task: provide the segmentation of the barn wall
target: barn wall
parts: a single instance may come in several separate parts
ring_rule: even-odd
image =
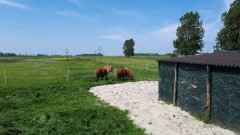
[[[170,104],[172,104],[173,98],[174,79],[174,75],[175,65],[174,63],[163,62],[159,62],[159,98],[164,101]]]
[[[207,73],[206,66],[197,65],[185,64],[179,64],[178,71],[178,81],[177,100],[177,106],[181,107],[182,109],[194,114],[205,116],[206,96],[206,81]]]
[[[230,68],[214,67],[212,68],[211,79],[211,120],[225,127],[236,130],[240,132],[240,70],[238,69]]]

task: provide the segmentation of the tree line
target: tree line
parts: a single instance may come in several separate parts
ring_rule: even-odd
[[[0,52],[0,56],[18,56],[14,53],[6,53]]]
[[[157,53],[134,53],[134,56],[159,56],[161,54]]]
[[[176,34],[177,38],[173,41],[173,46],[175,49],[173,53],[174,55],[172,56],[181,55],[192,55],[197,54],[200,50],[201,52],[204,45],[204,40],[203,42],[204,32],[205,32],[202,26],[202,21],[198,12],[194,12],[190,11],[192,12],[188,12],[182,16],[179,20],[181,24],[178,28],[177,27]],[[224,26],[220,30],[217,34],[216,37],[216,45],[213,46],[214,50],[214,52],[225,51],[229,51],[240,50],[240,0],[236,0],[230,5],[230,9],[222,14],[221,21],[222,21]],[[133,39],[129,39],[124,42],[123,48],[123,52],[126,57],[133,56],[134,56],[134,48],[135,42]]]
[[[95,54],[80,54],[75,56],[103,56],[103,54],[99,53]]]

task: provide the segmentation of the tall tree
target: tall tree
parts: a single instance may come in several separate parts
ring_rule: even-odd
[[[228,12],[224,12],[222,15],[222,21],[224,24],[223,28],[218,32],[216,39],[216,46],[214,46],[215,51],[222,50],[232,51],[235,50],[240,50],[240,12],[240,0],[235,0],[230,6],[230,8]]]
[[[134,56],[134,52],[135,48],[134,50],[135,41],[132,39],[128,39],[130,40],[126,40],[124,43],[123,48],[123,52],[126,57],[133,56]]]
[[[202,51],[202,49],[204,45],[202,38],[204,37],[204,30],[202,26],[202,21],[200,20],[200,16],[198,12],[192,13],[194,12],[189,12],[187,13],[179,19],[181,23],[181,26],[178,27],[176,33],[177,39],[173,41],[173,45],[177,54],[186,55],[184,56],[196,54],[198,51]]]

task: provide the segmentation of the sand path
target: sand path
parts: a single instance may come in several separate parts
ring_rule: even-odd
[[[123,110],[129,110],[129,116],[134,122],[138,126],[145,129],[147,134],[160,135],[235,135],[235,133],[229,130],[221,128],[217,126],[208,124],[204,124],[203,122],[197,120],[188,113],[184,111],[177,107],[170,105],[163,103],[165,102],[158,101],[158,81],[141,81],[139,82],[129,82],[121,84],[107,85],[94,87],[90,89],[90,93],[91,92],[105,102],[109,103],[111,105],[119,108]]]

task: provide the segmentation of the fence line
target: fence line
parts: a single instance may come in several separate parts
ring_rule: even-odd
[[[120,64],[120,66],[124,66],[122,65],[128,66],[132,68],[145,69],[143,70],[154,71],[158,71],[157,64],[156,66],[157,62],[156,63],[156,64],[151,61],[154,60],[155,57],[134,57],[136,56],[132,57],[132,59],[118,59],[118,57],[113,57],[111,58],[107,57],[107,59],[104,59],[104,57],[98,58],[96,56],[95,61],[100,62],[102,62],[108,64],[112,64],[118,66],[116,65]],[[135,59],[142,59],[143,61],[140,60],[140,62],[143,62],[143,64],[138,63]],[[121,56],[120,58],[122,58]]]

